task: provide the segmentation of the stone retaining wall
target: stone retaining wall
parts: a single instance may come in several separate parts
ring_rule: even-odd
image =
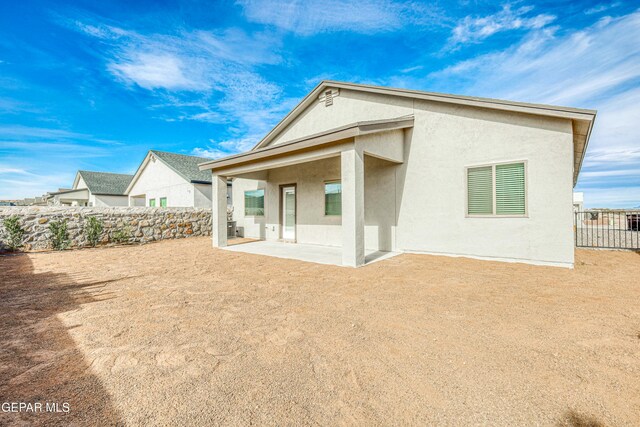
[[[194,236],[210,236],[212,227],[211,222],[211,210],[199,208],[161,208],[139,207],[33,207],[0,207],[0,249],[6,248],[5,239],[4,219],[14,215],[19,217],[22,228],[26,230],[23,250],[51,250],[49,222],[67,218],[71,243],[70,248],[88,246],[84,230],[86,217],[94,216],[103,222],[104,230],[101,239],[102,244],[115,244],[115,233],[125,234],[126,239],[123,243],[145,243],[165,239],[184,238]]]

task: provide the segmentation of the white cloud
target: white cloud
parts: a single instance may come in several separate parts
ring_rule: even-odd
[[[202,148],[196,147],[191,151],[191,155],[195,156],[208,158],[215,159],[227,156],[229,153],[218,149],[209,147],[210,148]]]
[[[27,197],[41,196],[47,192],[57,190],[61,182],[71,184],[74,177],[75,170],[73,173],[52,173],[42,174],[28,173],[28,177],[21,173],[0,175],[0,199],[21,199]]]
[[[260,67],[279,63],[283,60],[279,53],[282,42],[280,37],[267,32],[248,33],[234,28],[212,31],[174,29],[169,27],[164,34],[148,34],[99,23],[98,19],[85,17],[84,21],[66,20],[65,24],[101,41],[107,70],[114,78],[133,90],[140,88],[147,90],[156,96],[159,102],[149,107],[157,112],[156,118],[168,121],[196,121],[221,124],[233,124],[238,133],[264,133],[273,123],[275,114],[282,114],[286,100],[282,98],[282,89],[261,75]]]
[[[600,13],[613,8],[617,7],[622,3],[618,2],[613,2],[613,3],[597,5],[589,9],[585,10],[585,12],[584,13],[588,15]]]
[[[337,0],[240,0],[236,2],[242,7],[245,17],[250,21],[271,26],[303,36],[308,36],[324,32],[347,31],[367,34],[392,31],[403,27],[407,24],[432,24],[438,21],[438,14],[434,5],[428,5],[418,2],[396,2],[389,0],[363,0],[356,2]]]
[[[409,81],[405,78],[405,84],[448,90],[454,86],[458,92],[470,95],[597,109],[598,113],[577,188],[586,192],[588,206],[602,205],[606,202],[622,207],[631,200],[640,200],[639,187],[628,184],[640,181],[640,148],[635,127],[640,115],[640,42],[640,11],[618,18],[603,18],[590,27],[560,37],[553,29],[545,28],[531,31],[522,41],[504,50],[478,56],[458,63],[428,76],[426,81]],[[606,186],[612,187],[610,194],[599,190],[592,195],[595,190]],[[624,176],[620,175],[621,170],[627,171]]]
[[[134,83],[146,89],[155,89],[162,88],[170,90],[204,90],[208,89],[208,84],[201,78],[193,78],[197,76],[186,76],[186,72],[185,65],[181,58],[170,54],[138,53],[135,58],[129,59],[122,59],[121,63],[116,62],[109,64],[109,70],[117,77],[126,82]]]
[[[640,206],[640,186],[612,186],[610,185],[605,188],[599,187],[585,187],[578,190],[585,192],[585,207],[590,208],[604,207],[607,208],[636,208]]]
[[[16,168],[1,166],[0,164],[0,175],[8,174],[23,175],[33,175],[33,174],[24,169],[20,168]]]
[[[246,151],[250,149],[260,140],[261,136],[255,135],[241,138],[218,141],[211,139],[210,142],[211,144],[205,147],[194,148],[191,153],[192,155],[211,158],[214,159],[219,158]]]
[[[449,42],[453,45],[468,43],[477,43],[499,32],[522,29],[522,30],[539,29],[545,27],[556,19],[556,17],[548,14],[539,14],[534,16],[526,17],[525,15],[532,11],[533,7],[528,6],[512,9],[508,3],[503,9],[495,14],[483,17],[476,17],[468,16],[462,19],[453,30]]]
[[[586,179],[606,177],[629,177],[640,176],[640,169],[619,169],[617,170],[591,171],[581,173],[581,178]],[[636,153],[636,161],[640,160],[640,149]]]

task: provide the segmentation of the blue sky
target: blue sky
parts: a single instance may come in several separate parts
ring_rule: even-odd
[[[586,206],[632,207],[640,205],[640,137],[633,127],[640,118],[640,10],[637,2],[578,1],[504,2],[485,1],[395,2],[390,0],[264,1],[185,2],[181,1],[5,1],[0,4],[0,199],[32,196],[71,185],[76,169],[133,173],[149,148],[205,156],[222,156],[250,148],[323,78],[451,93],[591,108],[599,111],[577,191],[585,191]]]

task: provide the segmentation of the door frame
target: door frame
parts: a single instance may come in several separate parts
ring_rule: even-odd
[[[298,198],[297,183],[291,183],[289,184],[283,184],[279,185],[279,212],[280,228],[279,239],[282,241],[294,242],[293,243],[297,242],[297,230]],[[295,221],[294,230],[295,238],[292,240],[284,240],[284,227],[285,221],[283,190],[283,189],[287,187],[293,187],[295,196],[294,211],[294,223]]]

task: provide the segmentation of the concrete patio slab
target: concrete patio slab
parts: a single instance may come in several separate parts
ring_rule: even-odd
[[[322,264],[342,266],[342,247],[337,247],[295,243],[290,243],[267,241],[253,241],[253,242],[238,244],[223,248],[224,250],[270,256],[279,258],[292,259]],[[390,258],[399,254],[399,252],[390,252],[370,250],[365,250],[365,265]]]

